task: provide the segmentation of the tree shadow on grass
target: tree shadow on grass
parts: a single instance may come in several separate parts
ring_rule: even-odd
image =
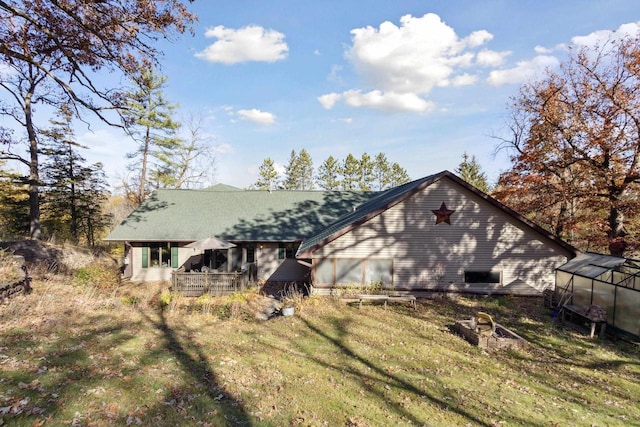
[[[60,327],[53,320],[47,328],[46,340],[42,339],[44,335],[25,330],[6,331],[0,335],[0,352],[4,353],[0,361],[9,361],[0,381],[7,389],[7,393],[3,394],[0,386],[0,406],[6,405],[0,413],[0,425],[4,415],[6,422],[31,420],[34,425],[39,425],[46,420],[55,423],[63,423],[62,417],[68,417],[68,405],[83,396],[99,389],[105,378],[111,375],[108,363],[100,363],[111,348],[123,345],[135,338],[129,327],[111,323],[105,316],[95,316],[76,332],[59,331]],[[78,413],[74,420],[78,422],[97,422],[101,416],[94,414],[87,416]],[[127,373],[120,371],[116,374],[123,375]]]
[[[609,338],[599,339],[591,339],[573,325],[561,322],[553,318],[551,310],[544,307],[541,299],[534,298],[500,297],[472,301],[468,300],[453,298],[440,301],[443,307],[441,311],[445,313],[439,320],[451,323],[473,316],[479,311],[490,313],[495,321],[510,329],[525,339],[530,344],[523,349],[509,350],[504,349],[491,351],[492,357],[498,357],[513,372],[519,372],[523,366],[527,367],[527,375],[535,379],[534,383],[545,393],[553,393],[562,387],[562,397],[576,402],[584,400],[583,391],[573,384],[601,384],[602,388],[609,387],[609,396],[624,401],[630,401],[629,392],[612,386],[606,379],[585,375],[585,372],[598,371],[610,371],[613,377],[638,377],[638,370],[640,349],[636,346]],[[562,377],[549,375],[553,371]],[[599,356],[599,350],[605,351],[604,355]]]
[[[156,313],[157,320],[150,315],[141,311],[141,315],[160,333],[164,340],[164,344],[159,351],[168,351],[180,365],[195,389],[204,390],[206,397],[203,404],[210,405],[209,417],[214,424],[221,422],[225,425],[252,425],[251,421],[241,402],[225,389],[220,383],[217,375],[210,366],[205,353],[193,340],[189,332],[182,333],[174,329],[168,324],[164,308],[162,306]],[[167,401],[171,402],[176,396],[167,396]],[[191,414],[195,416],[202,416],[202,414]]]
[[[306,326],[319,337],[329,342],[352,361],[366,366],[369,370],[385,380],[386,385],[393,388],[411,393],[428,399],[437,406],[443,409],[457,414],[475,425],[484,426],[490,425],[472,414],[451,405],[450,401],[435,395],[432,391],[418,387],[414,384],[388,371],[377,365],[363,355],[359,354],[346,343],[346,336],[350,334],[344,324],[344,319],[334,319],[332,323],[339,337],[334,337],[325,332],[322,328],[315,325],[306,319],[302,319]],[[348,373],[359,378],[363,383],[363,387],[375,394],[400,416],[405,418],[415,425],[421,425],[426,422],[406,408],[399,402],[394,403],[382,390],[377,391],[368,385],[366,380],[380,381],[372,375],[364,373],[355,367],[334,366],[315,357],[314,362],[326,368]]]

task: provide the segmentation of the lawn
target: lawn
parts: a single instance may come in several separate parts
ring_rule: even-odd
[[[419,301],[417,310],[398,303],[389,306],[365,305],[360,309],[333,298],[310,298],[298,304],[295,316],[259,321],[252,316],[261,298],[255,292],[224,299],[169,299],[161,284],[129,284],[101,290],[60,278],[33,282],[34,292],[0,305],[0,425],[145,425],[376,426],[380,425],[539,426],[587,425],[591,426],[640,425],[640,359],[637,345],[610,338],[592,340],[570,325],[555,325],[541,300],[505,297],[472,299],[458,298]],[[449,330],[456,319],[466,318],[479,310],[487,311],[499,322],[527,339],[531,345],[521,350],[481,350]]]

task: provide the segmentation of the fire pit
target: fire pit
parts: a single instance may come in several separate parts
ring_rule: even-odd
[[[527,345],[527,341],[512,331],[503,326],[498,323],[492,323],[492,328],[488,334],[486,329],[478,329],[478,318],[474,318],[467,320],[460,320],[455,322],[455,329],[469,342],[482,348],[521,348]]]

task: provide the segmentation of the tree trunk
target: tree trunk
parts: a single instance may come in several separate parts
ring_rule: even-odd
[[[40,182],[39,175],[38,152],[38,142],[34,124],[32,118],[31,97],[33,93],[31,90],[25,97],[24,102],[24,109],[26,128],[28,134],[30,159],[29,168],[29,192],[30,226],[30,239],[37,240],[41,239],[39,188]]]
[[[611,255],[622,257],[627,246],[624,236],[627,234],[624,229],[624,214],[620,212],[615,206],[610,209],[609,218],[610,231],[609,234],[609,248]]]
[[[144,201],[146,194],[146,187],[147,165],[149,152],[150,140],[151,136],[149,127],[147,127],[144,139],[144,147],[142,155],[142,163],[140,180],[139,189],[139,197],[138,204],[140,204]]]

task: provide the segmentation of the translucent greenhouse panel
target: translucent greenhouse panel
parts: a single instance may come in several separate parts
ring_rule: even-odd
[[[363,281],[362,261],[358,259],[355,260],[351,259],[336,259],[336,284],[356,284],[361,285]]]
[[[573,293],[574,291],[572,302],[573,305],[587,305],[591,304],[591,295],[592,279],[575,275],[573,281]]]
[[[640,337],[640,292],[632,289],[618,288],[616,301],[614,326],[622,330]]]
[[[558,300],[558,296],[562,293],[571,279],[572,274],[556,270],[556,274],[555,293]],[[567,292],[571,292],[571,286],[570,284]]]
[[[316,284],[334,284],[333,265],[333,259],[321,259],[316,262],[315,271],[315,276]]]
[[[595,278],[596,279],[605,282],[612,282],[613,278],[613,273],[611,270],[607,270]]]
[[[599,306],[605,310],[607,314],[607,323],[613,323],[614,307],[614,300],[615,286],[607,283],[602,283],[594,280],[593,295],[592,304]]]
[[[365,266],[365,283],[366,285],[379,283],[385,286],[388,286],[392,285],[392,260],[377,260],[367,259]]]

